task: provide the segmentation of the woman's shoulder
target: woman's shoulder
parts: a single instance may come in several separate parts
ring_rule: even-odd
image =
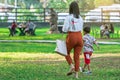
[[[79,19],[82,20],[84,19],[79,15]]]
[[[72,18],[72,16],[70,14],[66,16],[67,21],[68,20]]]
[[[80,15],[79,18],[75,18],[74,17],[73,14],[70,14],[66,16],[66,19],[73,19],[74,18],[74,20],[78,20],[83,21],[83,19]]]

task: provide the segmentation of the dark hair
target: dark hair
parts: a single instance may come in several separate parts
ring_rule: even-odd
[[[73,1],[70,5],[69,10],[69,14],[73,14],[75,18],[79,18],[79,14],[80,15],[78,3],[75,1]]]
[[[108,26],[106,24],[105,29],[108,29]]]
[[[54,11],[53,8],[50,8],[51,11]]]
[[[83,31],[87,33],[90,33],[90,27],[86,26],[87,27],[84,27]]]

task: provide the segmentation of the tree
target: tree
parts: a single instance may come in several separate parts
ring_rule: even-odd
[[[94,1],[95,7],[102,6],[106,6],[110,5],[114,3],[114,0],[96,0]]]
[[[86,0],[87,7],[86,5],[86,7],[88,10],[96,8],[95,7],[94,0]]]
[[[4,3],[4,0],[0,0],[0,3]]]
[[[120,0],[114,0],[114,2],[120,4]]]
[[[94,1],[95,0],[78,0],[78,3],[81,10],[82,11],[90,10],[95,8]],[[91,6],[91,4],[92,4],[92,5]]]
[[[80,0],[79,3],[79,5],[82,11],[84,11],[86,9],[87,5],[86,0]]]

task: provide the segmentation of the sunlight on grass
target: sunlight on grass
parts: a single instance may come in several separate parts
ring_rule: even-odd
[[[31,53],[17,52],[18,53],[12,52],[13,53],[9,52],[6,53],[6,52],[1,53],[0,51],[0,59],[2,60],[3,58],[3,60],[7,59],[14,60],[47,60],[45,61],[50,60],[59,60],[57,61],[61,60],[65,60],[66,59],[62,56],[56,53],[57,54],[48,53],[50,54],[40,53]],[[107,54],[93,54],[92,56],[93,58],[98,57],[107,57],[110,56],[108,57],[113,56],[120,56],[120,54],[119,53],[115,54],[109,53]],[[81,58],[83,58],[83,55],[81,55]],[[73,55],[72,53],[71,55]]]
[[[0,56],[0,80],[77,80],[72,76],[66,76],[67,71],[68,73],[69,68],[68,64],[66,62],[64,57],[60,55],[56,54],[48,53],[50,54],[38,53],[23,53],[19,52],[17,53],[13,53],[7,52],[9,53],[4,52],[3,54],[1,51]],[[119,80],[119,72],[120,74],[119,67],[120,67],[119,62],[120,64],[119,59],[120,55],[119,53],[115,54],[110,53],[108,54],[93,54],[91,62],[92,74],[93,75],[86,75],[82,73],[79,72],[79,78],[82,80]],[[82,66],[84,62],[83,55],[82,56],[80,62],[81,62],[80,65]]]
[[[7,58],[11,58],[11,60],[42,60],[40,59],[45,60],[54,60],[52,59],[62,60],[63,58],[63,57],[57,54],[54,54],[50,53],[52,54],[48,53],[49,54],[41,53],[28,53],[16,52],[18,53],[12,52],[13,53],[8,52],[6,53],[5,51],[4,53],[0,53],[0,59]]]
[[[1,80],[77,80],[72,76],[74,75],[70,76],[66,76],[66,74],[68,70],[68,65],[67,67],[66,63],[62,62],[63,63],[53,63],[51,64],[45,63],[42,65],[41,65],[38,63],[33,63],[35,64],[31,63],[7,63],[7,65],[3,64],[0,64],[0,69],[2,69],[2,71],[0,77]],[[119,75],[115,75],[120,73],[117,71],[115,71],[119,69],[110,70],[111,68],[104,69],[100,68],[98,70],[96,66],[91,66],[95,69],[92,70],[95,72],[91,75],[85,75],[81,73],[79,74],[79,78],[82,80],[119,80]]]

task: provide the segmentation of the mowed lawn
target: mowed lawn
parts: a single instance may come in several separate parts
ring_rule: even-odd
[[[26,42],[28,43],[10,42],[12,43],[4,42],[0,42],[0,80],[76,80],[73,76],[75,75],[67,76],[66,75],[67,71],[68,73],[69,68],[68,64],[66,62],[64,57],[55,53],[54,51],[56,44],[54,43],[34,43]],[[120,80],[120,49],[120,45],[108,45],[100,44],[100,49],[98,50],[94,45],[94,53],[93,53],[91,61],[92,75],[87,75],[80,72],[79,73],[79,79],[77,80]],[[55,40],[62,37],[62,34],[47,34],[47,32],[49,29],[50,28],[38,29],[36,31],[36,36],[18,36],[19,34],[13,37],[9,37],[8,34],[9,33],[8,29],[6,29],[2,28],[1,30],[0,28],[0,39],[3,40]],[[119,39],[101,39],[97,40],[99,41],[120,42]],[[81,62],[80,66],[83,66],[84,61],[83,56],[84,55],[81,55],[80,62]],[[116,35],[116,33],[114,38],[118,38],[119,35]],[[97,38],[99,37],[97,34]],[[65,34],[64,37],[65,39]]]
[[[47,32],[49,31],[50,27],[43,27],[41,28],[37,27],[35,32],[36,36],[28,36],[30,35],[23,36],[19,36],[20,32],[17,28],[18,33],[13,37],[9,37],[9,31],[7,27],[4,28],[0,28],[0,40],[54,40],[62,37],[62,34],[48,34]],[[90,34],[96,38],[99,39],[100,37],[100,31],[99,26],[91,26],[91,33]],[[115,30],[114,34],[110,34],[110,38],[112,39],[116,39],[120,38],[120,27],[119,26],[115,26]]]
[[[34,53],[28,54],[30,53],[17,53],[4,52],[0,53],[0,80],[76,80],[74,77],[73,76],[75,75],[67,76],[66,75],[67,71],[68,73],[69,68],[68,64],[66,62],[64,57],[60,55],[56,54],[54,54]],[[79,79],[76,79],[79,80],[120,80],[120,53],[114,53],[116,54],[108,53],[106,54],[93,54],[91,61],[92,74],[90,75],[82,74],[84,73],[79,72]],[[80,66],[84,65],[83,64],[83,55],[81,55],[81,59],[80,60],[81,64]]]

